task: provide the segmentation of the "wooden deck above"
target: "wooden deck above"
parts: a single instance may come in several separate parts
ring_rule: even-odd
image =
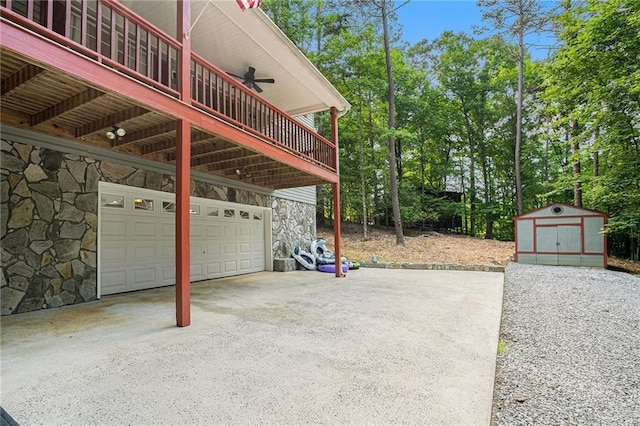
[[[202,58],[193,53],[191,63],[191,99],[181,100],[177,90],[180,68],[176,64],[180,54],[181,45],[116,2],[105,0],[86,3],[64,3],[67,7],[57,11],[53,8],[58,2],[34,1],[0,1],[2,39],[0,43],[2,123],[166,163],[176,164],[176,122],[187,117],[191,123],[191,169],[230,179],[274,189],[338,182],[335,144],[308,128]],[[124,136],[111,139],[106,135],[115,125],[127,131]],[[60,25],[59,16],[69,25]]]

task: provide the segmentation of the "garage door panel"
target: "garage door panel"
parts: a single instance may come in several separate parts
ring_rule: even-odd
[[[212,238],[216,238],[220,237],[221,233],[221,229],[219,225],[206,225],[206,229],[205,233],[206,237]]]
[[[100,208],[100,235],[99,259],[100,267],[100,294],[109,294],[175,284],[175,210],[165,209],[165,204],[173,206],[173,195],[156,191],[100,182],[100,191],[106,191],[122,200],[129,200],[124,208]],[[230,207],[226,202],[191,197],[191,210],[200,213],[190,215],[190,274],[193,281],[265,270],[265,213],[255,208]],[[139,198],[148,201],[155,208],[131,210],[131,201]]]
[[[130,235],[134,237],[154,237],[157,235],[156,224],[156,220],[134,220],[132,223],[132,230]]]
[[[167,237],[174,238],[175,234],[175,223],[171,222],[164,221],[159,224],[160,230],[160,236],[163,237]]]
[[[126,272],[122,270],[116,271],[103,271],[101,275],[102,281],[102,286],[103,294],[112,294],[121,292],[126,290]]]
[[[207,278],[212,278],[220,276],[221,270],[221,262],[210,262],[206,263],[206,268]]]
[[[197,264],[192,264],[190,268],[190,277],[191,281],[196,281],[200,279],[203,279],[203,265],[199,263]]]
[[[234,260],[224,261],[224,273],[227,274],[232,273],[236,273],[238,270],[237,261]]]
[[[140,268],[132,270],[133,280],[133,285],[137,288],[148,288],[147,286],[156,284],[156,267],[147,267],[145,268]]]
[[[241,254],[250,254],[251,252],[251,243],[247,242],[248,243],[242,243],[238,244],[238,253]]]
[[[224,224],[223,227],[223,237],[226,238],[232,238],[236,237],[236,228],[235,224]]]
[[[220,244],[216,242],[211,242],[206,244],[207,256],[209,258],[214,258],[219,256],[220,254]]]
[[[254,234],[253,231],[253,227],[249,226],[247,225],[249,224],[241,224],[240,228],[239,229],[239,236],[244,237],[250,237]]]
[[[101,227],[100,231],[103,238],[107,238],[112,239],[109,237],[123,238],[126,234],[126,222],[124,217],[120,218],[112,218],[106,219],[101,222]]]
[[[227,243],[223,245],[223,254],[226,255],[231,255],[235,256],[238,252],[237,248],[237,244],[233,243]]]
[[[124,262],[126,258],[126,250],[123,250],[120,243],[114,242],[108,242],[102,241],[101,256],[103,261],[109,263],[116,263],[116,264]]]
[[[175,268],[172,264],[172,266],[164,266],[160,268],[160,279],[163,283],[167,285],[174,284],[175,282]]]
[[[136,262],[155,261],[156,257],[156,248],[155,243],[151,242],[152,243],[144,244],[138,243],[131,247],[130,248],[131,255]]]
[[[248,272],[252,270],[252,263],[250,259],[246,259],[239,261],[239,268],[241,272]]]
[[[172,243],[161,242],[160,244],[159,253],[161,253],[161,259],[166,260],[174,260],[175,258],[175,245]]]

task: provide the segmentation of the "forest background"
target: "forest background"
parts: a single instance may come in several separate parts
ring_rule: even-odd
[[[540,2],[536,0],[478,0],[487,29],[470,28],[468,32],[444,32],[437,38],[412,44],[403,41],[396,11],[407,2],[387,0],[264,0],[261,7],[353,106],[340,122],[341,217],[346,221],[362,224],[363,239],[367,240],[372,223],[396,228],[396,242],[402,245],[404,228],[445,230],[483,238],[513,241],[514,233],[512,217],[553,202],[564,202],[608,213],[608,246],[610,254],[634,260],[640,260],[640,9],[638,0]],[[557,42],[546,59],[532,59],[526,36],[551,31]],[[333,217],[330,188],[318,187],[317,221],[320,226]],[[329,134],[329,117],[316,116],[319,132]]]

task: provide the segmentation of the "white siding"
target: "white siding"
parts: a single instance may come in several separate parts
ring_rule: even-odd
[[[278,190],[274,191],[272,195],[277,198],[281,198],[315,205],[317,200],[316,195],[316,186],[307,186],[305,187],[301,187]]]
[[[300,115],[295,117],[296,121],[297,120],[307,127],[315,131],[317,130],[314,124],[314,119],[315,115],[313,114],[306,114],[304,115]]]

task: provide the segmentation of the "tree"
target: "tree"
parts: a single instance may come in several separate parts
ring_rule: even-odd
[[[524,40],[526,33],[534,31],[539,31],[547,24],[549,15],[543,8],[541,2],[537,0],[478,0],[477,5],[484,8],[483,18],[492,22],[496,28],[501,29],[506,33],[517,38],[518,51],[517,55],[518,63],[518,85],[516,97],[517,114],[516,119],[515,150],[515,171],[517,202],[518,214],[522,215],[524,208],[521,163],[524,80],[524,66],[526,51]]]
[[[640,38],[638,32],[640,13],[636,0],[613,0],[606,2],[589,0],[578,4],[566,4],[566,9],[558,18],[561,31],[560,38],[563,44],[555,53],[546,70],[544,95],[547,102],[552,107],[553,121],[557,127],[565,127],[574,122],[580,125],[571,137],[571,142],[580,143],[581,148],[572,159],[579,160],[588,165],[593,161],[593,154],[597,153],[599,172],[589,174],[593,167],[580,168],[577,179],[558,179],[555,191],[561,191],[566,183],[573,184],[579,179],[585,204],[609,213],[608,229],[610,249],[636,260],[640,258],[640,169],[640,66],[637,54],[640,50]]]

